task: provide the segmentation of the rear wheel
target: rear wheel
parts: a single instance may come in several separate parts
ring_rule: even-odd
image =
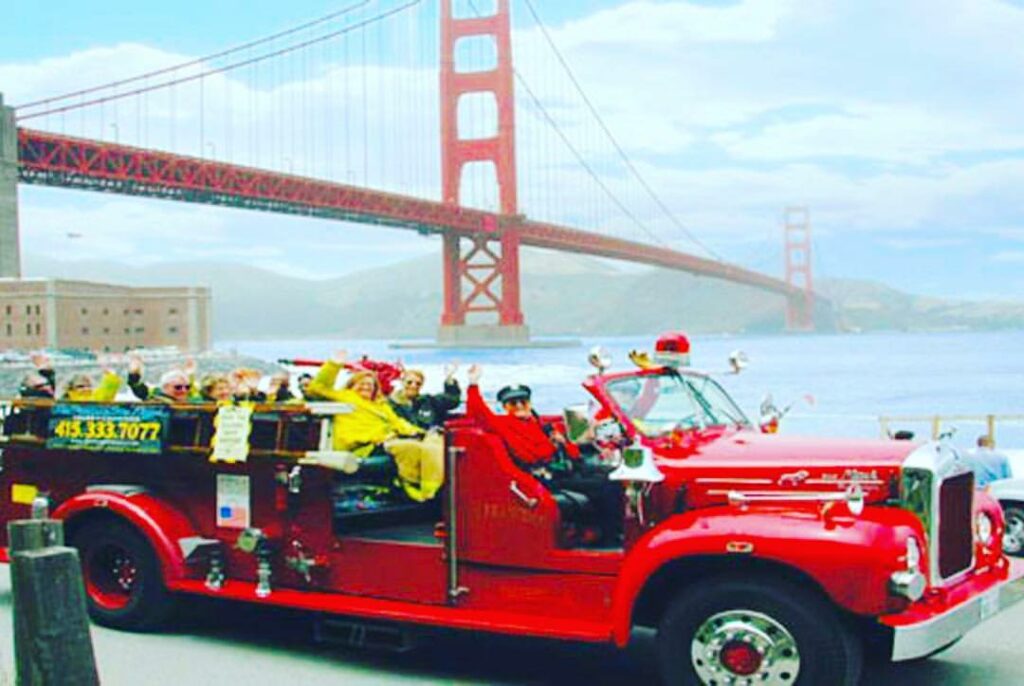
[[[1019,503],[1003,503],[1004,510],[1005,530],[1003,538],[1003,549],[1006,554],[1019,557],[1024,556],[1024,507]]]
[[[142,630],[154,627],[166,619],[172,607],[171,597],[164,584],[159,562],[147,540],[135,529],[126,523],[105,519],[87,523],[73,535],[72,543],[79,551],[82,567],[89,613],[92,619],[99,624],[121,629]]]
[[[811,686],[826,684],[833,686],[855,686],[859,680],[862,658],[860,643],[829,604],[817,595],[788,582],[764,581],[735,577],[696,586],[683,592],[670,605],[658,627],[657,644],[661,674],[666,685]]]

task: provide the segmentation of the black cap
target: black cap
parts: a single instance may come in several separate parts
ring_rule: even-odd
[[[497,396],[498,403],[505,404],[514,400],[530,400],[531,396],[531,390],[528,386],[522,385],[517,385],[513,386],[507,386],[498,391]]]

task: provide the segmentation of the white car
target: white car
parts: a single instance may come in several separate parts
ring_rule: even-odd
[[[999,450],[1009,458],[1011,471],[1013,478],[996,481],[989,484],[990,491],[1003,507],[1006,526],[1003,542],[1004,551],[1009,555],[1018,556],[1024,556],[1024,450]]]

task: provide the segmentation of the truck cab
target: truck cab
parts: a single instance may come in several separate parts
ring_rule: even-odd
[[[602,366],[582,383],[593,399],[588,412],[545,418],[593,443],[589,459],[611,461],[609,477],[622,483],[623,542],[595,548],[573,533],[587,500],[560,493],[522,467],[500,439],[471,417],[455,417],[446,426],[446,484],[437,501],[413,504],[394,494],[390,458],[359,460],[330,451],[332,416],[347,408],[330,404],[246,406],[61,403],[15,400],[7,413],[0,480],[0,521],[46,514],[64,522],[66,539],[80,551],[91,615],[96,621],[126,630],[158,626],[182,594],[300,608],[335,621],[420,625],[625,645],[634,626],[657,629],[659,670],[668,684],[856,684],[865,648],[898,660],[918,658],[942,649],[1016,598],[1010,565],[999,547],[1004,525],[998,503],[974,488],[970,472],[951,447],[941,444],[796,438],[759,432],[711,375],[644,359],[635,369],[610,372]]]

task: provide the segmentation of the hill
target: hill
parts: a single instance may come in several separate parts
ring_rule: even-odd
[[[216,339],[307,337],[425,338],[434,336],[441,310],[441,266],[439,254],[323,281],[292,277],[238,263],[158,263],[141,267],[109,262],[66,262],[35,255],[25,255],[25,275],[104,281],[132,285],[205,285],[213,289],[213,334]],[[778,332],[782,330],[784,303],[779,297],[747,287],[665,270],[624,268],[593,258],[528,249],[521,254],[524,277],[523,307],[532,331],[538,335],[610,335],[655,333],[669,327],[681,327],[694,333]],[[836,306],[835,316],[819,313],[819,327],[826,329],[835,321],[845,328],[857,330],[902,330],[1024,327],[1024,304],[943,300],[910,295],[875,283],[832,279],[818,285]]]

